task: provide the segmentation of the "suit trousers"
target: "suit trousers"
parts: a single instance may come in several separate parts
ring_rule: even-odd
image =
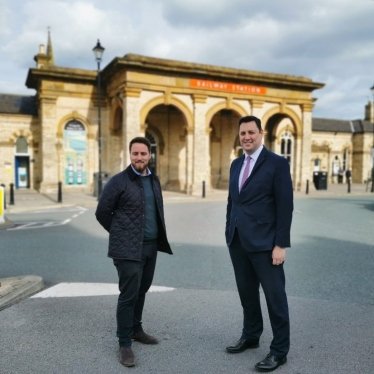
[[[157,242],[149,244],[144,244],[142,248],[142,257],[141,261],[124,260],[114,259],[113,262],[117,269],[119,280],[119,288],[120,294],[118,298],[116,318],[117,318],[117,335],[120,347],[130,347],[132,343],[131,338],[132,334],[142,331],[142,315],[145,299],[145,295],[151,286],[154,274],[157,256]]]
[[[229,248],[230,256],[233,264],[238,291],[243,309],[244,319],[243,325],[242,338],[253,341],[258,341],[263,331],[263,321],[260,300],[259,286],[262,286],[266,301],[273,334],[273,339],[270,346],[270,353],[276,356],[280,356],[287,355],[290,345],[290,331],[289,314],[287,298],[285,290],[285,277],[283,265],[272,265],[272,250],[257,252],[251,252],[242,247],[239,236],[236,229],[232,243]]]

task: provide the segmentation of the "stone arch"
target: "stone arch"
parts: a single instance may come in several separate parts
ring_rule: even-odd
[[[23,137],[26,138],[28,143],[29,147],[33,147],[34,143],[34,140],[31,132],[28,131],[26,132],[22,129],[18,131],[12,133],[11,137],[9,139],[9,143],[11,143],[15,145],[17,140],[19,137]]]
[[[210,124],[215,114],[222,110],[231,110],[237,113],[241,117],[243,117],[247,115],[246,111],[242,106],[235,102],[230,102],[230,104],[228,108],[228,103],[227,101],[223,101],[215,105],[207,111],[206,116],[206,131],[209,131]]]
[[[110,116],[109,127],[111,135],[118,136],[122,132],[123,122],[123,103],[118,93],[111,100]]]
[[[290,170],[294,185],[298,186],[298,175],[297,166],[301,160],[301,141],[303,130],[302,121],[295,111],[288,107],[281,105],[282,106],[277,106],[270,109],[264,113],[261,119],[263,124],[264,135],[263,140],[266,148],[280,155],[287,156],[286,158],[290,165]],[[281,138],[283,133],[288,133],[292,135],[292,139],[290,138],[288,157],[282,150],[282,145]]]
[[[173,105],[182,112],[187,122],[186,125],[188,130],[193,128],[194,121],[192,112],[184,102],[173,96],[169,96],[167,105]],[[150,100],[145,104],[143,106],[140,111],[140,125],[146,124],[146,119],[150,111],[154,108],[159,105],[165,105],[165,95],[159,96],[154,98]]]
[[[206,118],[208,127],[206,131],[209,136],[209,156],[210,178],[210,183],[213,188],[224,189],[228,187],[228,181],[230,166],[232,161],[235,156],[236,152],[234,144],[236,138],[238,134],[238,125],[239,119],[245,115],[245,110],[238,105],[227,105],[227,101],[213,106],[207,114]]]
[[[158,174],[162,187],[167,190],[185,192],[187,187],[187,148],[188,146],[186,134],[186,130],[188,130],[185,114],[178,107],[171,103],[167,106],[163,101],[150,109],[145,119],[142,127],[145,132],[151,132],[160,142],[158,162]]]
[[[76,112],[72,113],[68,114],[61,118],[57,126],[57,130],[56,137],[60,139],[64,138],[63,137],[63,133],[66,123],[72,120],[76,120],[80,122],[85,126],[87,132],[87,136],[89,140],[95,138],[95,135],[93,131],[93,127],[89,121],[88,119],[81,115]]]
[[[110,130],[113,136],[114,135],[119,133],[122,131],[123,121],[123,109],[120,105],[116,105],[113,109],[112,107],[110,123]]]
[[[343,146],[342,144],[341,151],[345,152],[343,151],[348,150],[350,153],[352,150],[352,145],[346,142]]]
[[[300,118],[295,111],[290,108],[286,107],[285,107],[281,109],[279,107],[275,107],[275,108],[270,109],[266,112],[264,114],[261,119],[261,120],[263,124],[267,125],[268,122],[270,118],[277,114],[278,114],[285,117],[289,117],[293,122],[295,126],[296,134],[297,137],[300,137],[302,134],[302,122]],[[264,125],[262,129],[267,130]]]
[[[286,117],[280,117],[280,119],[274,129],[274,133],[272,135],[276,138],[278,146],[280,144],[282,135],[286,132],[287,132],[291,133],[294,138],[296,139],[297,134],[297,130],[294,125],[291,119],[289,117],[285,116]],[[291,126],[286,122],[287,120],[291,120]]]

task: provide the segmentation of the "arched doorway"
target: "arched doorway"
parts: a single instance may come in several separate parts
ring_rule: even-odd
[[[212,118],[210,125],[210,157],[211,179],[211,184],[213,188],[220,189],[224,189],[228,188],[229,180],[229,173],[231,162],[237,155],[237,151],[235,142],[238,134],[238,123],[240,118],[239,114],[232,110],[228,110],[224,109],[217,112]]]
[[[75,120],[71,120],[64,125],[63,139],[64,161],[64,181],[65,185],[87,185],[87,134],[85,126],[79,121]]]
[[[284,114],[278,113],[270,117],[267,122],[262,124],[265,133],[264,138],[264,144],[266,148],[287,159],[290,165],[291,176],[293,180],[295,180],[296,166],[296,143],[297,133],[296,126],[293,121],[292,118]]]
[[[16,188],[30,188],[30,163],[29,150],[29,146],[28,142],[26,138],[21,136],[16,139],[15,146],[15,184]]]
[[[156,106],[150,110],[146,118],[147,127],[156,129],[162,139],[163,146],[161,151],[158,154],[157,144],[157,140],[162,141],[154,136],[151,131],[147,132],[152,139],[148,138],[153,146],[154,157],[153,166],[155,167],[163,189],[174,191],[183,192],[187,192],[187,143],[186,130],[187,124],[185,116],[178,108],[173,105],[166,105],[162,104]]]

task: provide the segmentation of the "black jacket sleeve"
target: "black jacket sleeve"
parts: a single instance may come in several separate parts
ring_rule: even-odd
[[[109,180],[102,192],[95,214],[97,219],[104,229],[109,232],[111,225],[113,216],[113,212],[117,209],[117,203],[119,199],[121,193],[121,189],[119,187],[119,183],[118,179],[119,175],[116,175]]]

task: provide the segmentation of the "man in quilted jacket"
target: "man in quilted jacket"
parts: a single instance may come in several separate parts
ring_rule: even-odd
[[[112,258],[118,273],[120,293],[117,306],[117,335],[119,343],[119,357],[122,364],[128,367],[135,365],[135,358],[131,346],[133,340],[146,344],[157,344],[159,340],[143,331],[142,324],[142,315],[146,294],[152,283],[158,251],[173,254],[167,239],[165,224],[162,194],[159,179],[149,170],[148,165],[151,155],[150,151],[151,147],[150,143],[145,137],[136,137],[130,141],[129,147],[131,164],[123,171],[112,177],[106,185],[100,198],[96,212],[96,217],[99,222],[109,233],[109,242],[108,257]]]

